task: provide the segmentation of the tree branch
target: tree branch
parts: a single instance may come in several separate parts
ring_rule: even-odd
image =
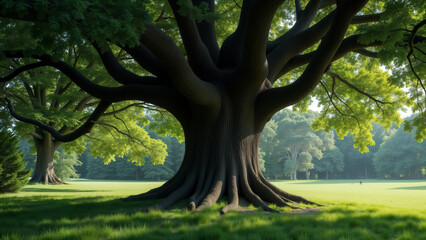
[[[362,55],[372,58],[378,58],[378,53],[376,52],[370,51],[366,49],[360,49],[353,51],[355,52]]]
[[[117,59],[112,52],[110,48],[104,51],[95,44],[92,44],[98,53],[106,69],[113,79],[120,83],[124,85],[133,84],[147,84],[149,85],[154,84],[158,84],[158,79],[149,77],[141,77],[126,69],[119,63]]]
[[[196,23],[198,31],[200,35],[201,39],[207,48],[214,63],[217,64],[219,60],[219,48],[216,33],[215,21],[214,20],[210,21],[203,20],[199,22]],[[209,12],[214,13],[215,11],[215,1],[213,0],[192,0],[192,1],[195,6],[199,6],[200,4],[204,2],[208,4],[209,8]]]
[[[410,68],[416,78],[418,82],[421,86],[425,94],[426,94],[426,89],[420,77],[416,72],[414,68],[411,59],[412,54],[413,56],[414,50],[414,40],[417,33],[420,28],[424,25],[426,25],[426,19],[424,20],[423,20],[419,23],[415,25],[412,31],[408,42],[410,50],[406,57],[409,63]]]
[[[37,63],[33,63],[25,65],[16,69],[11,73],[8,75],[4,77],[0,77],[0,82],[4,82],[9,81],[16,77],[23,72],[37,68],[45,66],[47,66],[47,63],[41,62],[35,62]]]
[[[180,94],[171,87],[164,85],[149,85],[131,84],[120,87],[107,87],[94,83],[88,79],[78,71],[66,63],[62,61],[53,62],[50,55],[44,54],[46,55],[36,55],[32,57],[43,62],[47,65],[55,68],[63,73],[72,81],[84,91],[96,98],[97,98],[110,102],[115,102],[127,100],[139,100],[151,103],[159,106],[169,111],[174,115],[181,111],[183,107],[187,105],[187,104]],[[9,58],[23,58],[24,56],[23,51],[3,51],[4,55]]]
[[[262,84],[266,77],[268,72],[268,63],[266,57],[266,50],[268,39],[268,35],[271,23],[274,15],[279,6],[285,1],[283,0],[271,0],[266,2],[258,0],[256,1],[244,1],[239,24],[235,33],[235,37],[231,38],[231,45],[230,54],[241,54],[240,59],[236,59],[238,62],[231,63],[237,68],[237,78],[241,81],[236,81],[236,85],[252,88],[258,88]]]
[[[339,100],[340,101],[344,104],[353,112],[351,108],[336,95],[335,95],[334,90],[330,96],[330,94],[327,88],[323,82],[321,80],[320,82],[321,86],[322,86],[326,93],[330,101],[330,102],[333,106],[336,111],[343,116],[354,118],[357,122],[359,129],[361,127],[359,120],[355,115],[351,115],[343,113],[336,105],[333,100],[333,95],[337,97]]]
[[[43,136],[42,136],[39,134],[33,131],[29,131],[29,134],[36,138],[40,140],[43,140]]]
[[[95,123],[104,126],[112,128],[119,133],[123,135],[128,137],[131,141],[137,141],[142,144],[145,148],[149,149],[144,143],[143,141],[130,135],[130,134],[124,132],[120,130],[116,127],[110,124],[104,122],[98,121],[93,122]],[[112,132],[111,135],[115,138],[112,134]],[[127,129],[127,126],[126,127]]]
[[[90,132],[92,129],[95,123],[101,116],[103,112],[107,110],[107,108],[112,104],[109,102],[101,101],[95,110],[83,125],[73,132],[65,135],[61,134],[53,128],[41,122],[21,116],[15,111],[11,102],[8,98],[3,98],[7,104],[9,111],[13,117],[20,121],[34,125],[48,132],[58,141],[65,142],[69,142],[74,140]]]
[[[189,63],[196,75],[203,79],[209,78],[216,70],[216,66],[211,56],[209,51],[206,46],[203,42],[198,31],[198,29],[194,19],[189,16],[184,16],[179,12],[181,8],[178,4],[176,0],[168,0],[169,3],[172,9],[176,19],[182,39],[184,44],[188,59]],[[191,0],[186,0],[184,4],[188,4],[192,5]]]
[[[367,47],[380,46],[382,43],[378,41],[372,42],[368,44],[362,44],[358,42],[358,38],[362,35],[353,35],[343,40],[339,48],[332,59],[334,61],[342,57],[347,53],[353,51],[357,51]],[[282,68],[276,78],[278,79],[280,77],[291,70],[304,65],[310,62],[315,54],[317,54],[317,50],[309,53],[295,56]]]
[[[165,70],[169,78],[177,90],[186,97],[190,101],[200,105],[218,105],[220,95],[218,89],[213,84],[203,81],[197,77],[190,67],[182,53],[175,44],[172,39],[159,29],[150,24],[146,24],[146,31],[141,37],[141,41],[159,60],[163,66],[168,66]]]
[[[264,116],[262,124],[268,120],[273,114],[281,109],[291,105],[299,101],[308,95],[318,84],[324,72],[335,56],[342,44],[344,36],[351,22],[353,17],[358,11],[362,9],[367,2],[367,0],[350,0],[342,2],[338,2],[336,13],[333,24],[312,57],[308,66],[299,78],[294,82],[285,87],[269,89],[259,93],[258,97],[256,100],[256,113],[260,116]]]
[[[132,48],[126,47],[123,46],[122,48],[133,57],[134,60],[143,68],[152,74],[162,79],[167,79],[163,67],[159,61],[143,44],[139,44],[139,45]]]
[[[295,0],[296,17],[297,21],[299,21],[301,17],[303,11],[302,8],[300,0]]]
[[[321,40],[330,28],[335,15],[335,11],[333,11],[313,26],[307,29],[312,21],[315,14],[305,18],[307,19],[305,25],[296,23],[292,29],[276,40],[268,44],[268,57],[269,69],[268,78],[273,84],[281,75],[280,70],[294,57]],[[381,14],[380,12],[379,14],[363,15],[354,16],[351,21],[351,24],[359,24],[379,21]],[[318,6],[311,6],[311,12],[316,13]],[[296,28],[297,25],[300,28]]]
[[[345,84],[352,89],[353,89],[359,93],[366,96],[372,100],[378,103],[383,104],[392,104],[389,102],[384,102],[380,100],[377,99],[371,95],[361,90],[354,85],[350,83],[341,77],[339,74],[330,71],[330,70],[326,72],[328,75],[334,78],[336,78],[340,81]]]
[[[321,9],[332,5],[336,4],[336,0],[321,0],[320,7]]]

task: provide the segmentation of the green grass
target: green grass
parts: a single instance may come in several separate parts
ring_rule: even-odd
[[[121,202],[119,198],[143,192],[161,184],[161,182],[99,181],[76,180],[65,186],[27,185],[21,193],[0,195],[0,235],[2,239],[216,239],[319,239],[342,240],[355,239],[408,239],[419,240],[426,239],[426,181],[388,181],[366,180],[362,185],[357,181],[276,181],[276,185],[292,193],[299,194],[313,200],[328,205],[315,214],[273,214],[261,212],[230,212],[223,216],[218,213],[225,203],[221,202],[208,209],[196,213],[176,208],[166,212],[154,211],[147,213],[139,212],[140,208],[151,204],[154,202]]]

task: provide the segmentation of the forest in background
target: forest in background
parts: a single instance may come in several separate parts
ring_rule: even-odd
[[[354,136],[349,134],[343,139],[338,139],[333,129],[328,134],[322,130],[314,131],[311,125],[318,116],[316,112],[301,113],[284,110],[275,115],[265,127],[260,144],[260,163],[263,174],[269,179],[369,179],[373,178],[388,179],[426,179],[426,142],[419,143],[414,138],[414,133],[403,131],[403,125],[399,128],[394,126],[387,130],[377,124],[373,124],[372,134],[376,144],[369,147],[369,152],[362,153],[354,147]],[[162,140],[167,146],[167,156],[164,164],[154,164],[146,157],[145,164],[139,166],[129,161],[127,157],[115,157],[115,161],[105,164],[103,158],[90,156],[90,145],[87,149],[83,154],[69,153],[60,147],[56,152],[54,157],[56,174],[63,179],[77,178],[119,180],[166,180],[171,178],[178,170],[183,158],[185,149],[185,143],[170,135],[161,136],[148,129],[151,138]],[[35,155],[31,155],[31,145],[27,142],[21,140],[20,145],[28,168],[35,168]]]

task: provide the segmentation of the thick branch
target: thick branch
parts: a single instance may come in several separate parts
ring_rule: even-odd
[[[360,49],[353,51],[355,52],[362,55],[372,58],[378,58],[378,53],[376,52],[370,51],[366,49]]]
[[[154,104],[166,109],[176,116],[185,104],[181,96],[171,87],[164,85],[149,85],[131,84],[120,87],[105,87],[92,82],[78,71],[63,61],[53,62],[50,55],[34,56],[32,57],[40,60],[48,65],[57,69],[63,73],[84,91],[96,98],[98,98],[110,102],[115,102],[127,100],[140,100]],[[4,51],[5,56],[9,58],[20,58],[24,57],[23,51]]]
[[[296,17],[296,18],[298,22],[301,17],[303,11],[302,9],[300,0],[295,0]]]
[[[183,16],[179,11],[181,7],[177,3],[177,1],[173,0],[168,0],[169,3],[172,9],[176,19],[182,39],[184,44],[188,59],[188,61],[193,70],[200,78],[205,79],[212,75],[216,70],[216,66],[211,57],[208,49],[204,44],[198,31],[198,29],[194,19],[189,16]],[[183,4],[192,4],[190,0],[188,0]]]
[[[260,79],[264,77],[267,70],[267,65],[265,56],[268,34],[273,16],[275,12],[283,0],[277,0],[265,1],[256,0],[252,1],[244,1],[242,7],[238,26],[235,32],[226,39],[222,46],[220,54],[220,60],[219,64],[221,68],[230,68],[234,69],[238,67],[241,72],[248,71],[245,75],[252,76],[249,74],[254,73],[254,76]]]
[[[283,0],[271,0],[266,2],[257,0],[259,1],[244,1],[241,13],[239,26],[236,31],[235,45],[232,47],[241,48],[242,54],[241,64],[238,64],[237,78],[241,80],[237,85],[243,84],[250,87],[251,86],[258,87],[264,80],[267,75],[268,69],[268,63],[266,57],[266,48],[270,26],[274,15],[279,6],[285,1]]]
[[[201,105],[211,105],[218,104],[220,95],[218,89],[213,84],[203,81],[197,77],[190,67],[182,53],[175,44],[172,39],[159,29],[152,25],[147,24],[145,33],[141,37],[141,42],[159,59],[163,66],[168,66],[165,70],[176,89],[192,102]]]
[[[158,80],[155,78],[142,77],[133,73],[122,66],[112,52],[111,49],[104,51],[94,44],[94,46],[98,53],[106,69],[111,76],[118,82],[124,85],[133,84],[158,84]]]
[[[201,39],[207,48],[214,63],[217,64],[219,59],[219,48],[216,35],[216,31],[215,22],[214,20],[210,21],[203,20],[203,21],[195,23],[197,24],[197,28],[200,35]],[[193,4],[198,7],[201,3],[205,2],[208,4],[209,8],[209,12],[214,13],[215,11],[215,1],[213,0],[193,0]]]
[[[334,18],[335,11],[333,11],[313,26],[301,32],[302,28],[297,31],[292,29],[275,41],[268,44],[268,57],[269,69],[268,78],[273,84],[281,75],[280,70],[287,64],[289,60],[321,40],[330,28]],[[379,21],[381,14],[373,14],[369,15],[362,15],[354,16],[351,21],[351,24],[359,24]],[[316,5],[311,8],[315,9]],[[309,25],[312,20],[313,19],[308,19],[310,20]],[[305,27],[310,26],[305,24]],[[297,24],[293,27],[294,29]]]
[[[321,0],[320,7],[321,9],[332,5],[336,4],[336,0]]]
[[[163,79],[166,79],[165,73],[163,68],[161,64],[157,58],[142,44],[132,48],[124,47],[123,48],[126,52],[130,54],[137,63],[143,68],[152,74]]]

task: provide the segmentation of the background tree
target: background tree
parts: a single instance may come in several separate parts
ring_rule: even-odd
[[[75,166],[83,165],[81,164],[83,163],[78,160],[78,155],[75,153],[66,153],[62,147],[55,152],[54,161],[55,166],[56,170],[55,172],[58,178],[62,180],[67,180],[71,178],[78,178],[79,176],[76,171]]]
[[[337,147],[333,147],[328,149],[323,152],[323,156],[321,160],[315,160],[313,161],[315,173],[320,174],[322,174],[324,179],[329,179],[330,174],[333,175],[343,172],[344,166],[343,154],[342,153]]]
[[[123,156],[129,154],[129,149],[124,148],[114,149],[114,145],[121,143],[127,143],[144,140],[144,144],[133,144],[133,151],[146,156],[153,152],[157,155],[152,161],[164,162],[165,154],[164,144],[149,138],[142,126],[149,122],[143,119],[143,110],[131,110],[130,107],[142,107],[144,103],[125,102],[112,105],[109,109],[103,106],[105,112],[94,118],[89,113],[99,106],[99,101],[81,90],[65,75],[52,68],[44,68],[30,69],[19,75],[5,85],[3,92],[7,100],[5,109],[19,121],[14,124],[14,129],[18,132],[21,139],[32,139],[37,155],[35,170],[31,182],[37,182],[57,184],[63,183],[56,175],[54,169],[55,162],[59,163],[59,159],[54,160],[55,152],[63,143],[39,126],[41,124],[57,130],[60,134],[68,134],[84,124],[85,120],[89,118],[91,122],[101,125],[101,129],[82,139],[63,145],[68,152],[82,153],[86,144],[93,141],[92,152],[104,158],[106,162],[112,161],[115,155]],[[96,51],[86,44],[72,45],[66,38],[60,44],[67,48],[64,57],[67,63],[75,67],[80,65],[88,76],[98,83],[108,84],[109,76],[95,63],[100,61],[96,55]],[[2,34],[9,37],[2,38],[0,45],[9,48],[21,47],[28,48],[32,47],[38,40],[31,32],[31,24],[24,22],[13,23],[3,19],[0,24]],[[0,70],[4,75],[17,71],[22,67],[29,64],[38,64],[28,59],[14,58],[12,59],[4,59],[1,65],[8,66]],[[125,54],[118,52],[117,56],[123,63],[126,58]],[[113,149],[114,153],[102,150],[96,152],[96,148]],[[12,34],[15,31],[20,31],[19,35]],[[13,106],[9,98],[15,100]],[[132,158],[135,163],[140,160]],[[64,167],[68,163],[64,163],[60,166]],[[157,148],[151,152],[150,148]],[[72,139],[79,136],[71,136]],[[157,147],[150,147],[157,144]],[[123,134],[127,136],[117,136]]]
[[[20,71],[38,68],[45,64],[63,73],[86,92],[100,100],[101,107],[124,100],[137,100],[152,103],[165,109],[175,116],[182,126],[185,136],[185,156],[179,172],[164,185],[147,193],[128,198],[134,200],[150,198],[164,198],[156,207],[165,208],[184,198],[188,198],[191,209],[209,207],[223,195],[227,195],[229,203],[221,212],[237,207],[241,196],[255,205],[272,212],[266,202],[284,206],[291,202],[312,203],[305,199],[288,193],[270,184],[262,175],[258,161],[258,148],[261,132],[267,121],[279,110],[298,103],[295,108],[306,108],[312,97],[316,97],[325,108],[314,126],[329,131],[333,125],[339,138],[350,132],[355,134],[355,146],[366,152],[366,145],[372,144],[371,122],[375,121],[387,127],[402,121],[397,111],[405,106],[411,107],[420,115],[409,124],[417,126],[416,139],[423,139],[426,134],[423,107],[426,90],[420,77],[413,70],[423,73],[418,55],[425,53],[424,34],[424,1],[312,0],[307,2],[276,0],[243,0],[241,7],[235,9],[236,1],[186,0],[146,3],[142,1],[60,1],[36,2],[1,0],[0,17],[32,22],[39,41],[33,49],[4,49],[3,54],[6,58],[32,58],[36,65],[25,65]],[[66,49],[58,43],[64,38],[74,42],[90,42],[96,50],[109,74],[120,86],[98,84],[86,76],[80,66],[70,66],[62,57]],[[135,62],[147,71],[139,73],[122,65],[113,53],[117,47],[130,54]],[[377,55],[388,68],[409,72],[404,82],[388,81],[380,69]],[[222,14],[226,21],[219,21],[220,10],[231,5],[235,10]],[[348,65],[353,73],[344,75],[340,70],[339,64]],[[61,142],[71,140],[51,130]],[[400,87],[413,87],[407,96]],[[88,130],[94,122],[89,120],[84,130]],[[353,105],[348,105],[348,99],[355,100]],[[220,32],[221,24],[228,24]],[[324,72],[330,76],[323,78]]]
[[[22,187],[26,185],[29,179],[30,173],[31,175],[31,170],[24,170],[26,165],[22,160],[22,157],[18,147],[18,141],[16,137],[11,133],[5,130],[0,130],[0,193],[13,192],[19,191]]]
[[[307,179],[309,179],[309,171],[314,168],[313,159],[321,160],[323,151],[334,146],[333,133],[326,133],[322,131],[315,132],[310,126],[316,117],[315,113],[311,112],[304,114],[293,112],[289,110],[284,110],[275,114],[272,121],[267,123],[266,128],[268,132],[265,139],[261,141],[261,148],[269,151],[265,153],[265,162],[267,162],[268,170],[272,172],[281,172],[281,174],[290,175],[291,180],[297,180],[297,172],[304,172]]]
[[[336,145],[343,154],[344,164],[343,174],[342,177],[354,179],[359,178],[376,178],[376,172],[373,163],[373,159],[374,155],[379,149],[384,137],[391,133],[381,126],[377,124],[372,124],[374,129],[370,132],[373,134],[374,145],[368,147],[369,151],[361,153],[354,148],[354,135],[346,135],[343,139],[339,140],[335,139]],[[389,129],[391,130],[397,126],[395,126]]]
[[[399,128],[390,135],[385,137],[384,140],[379,149],[375,154],[373,160],[374,166],[379,177],[384,178],[395,178],[393,179],[406,178],[419,179],[424,178],[426,170],[426,143],[424,142],[420,143],[414,140],[415,133],[404,132],[402,128]]]

